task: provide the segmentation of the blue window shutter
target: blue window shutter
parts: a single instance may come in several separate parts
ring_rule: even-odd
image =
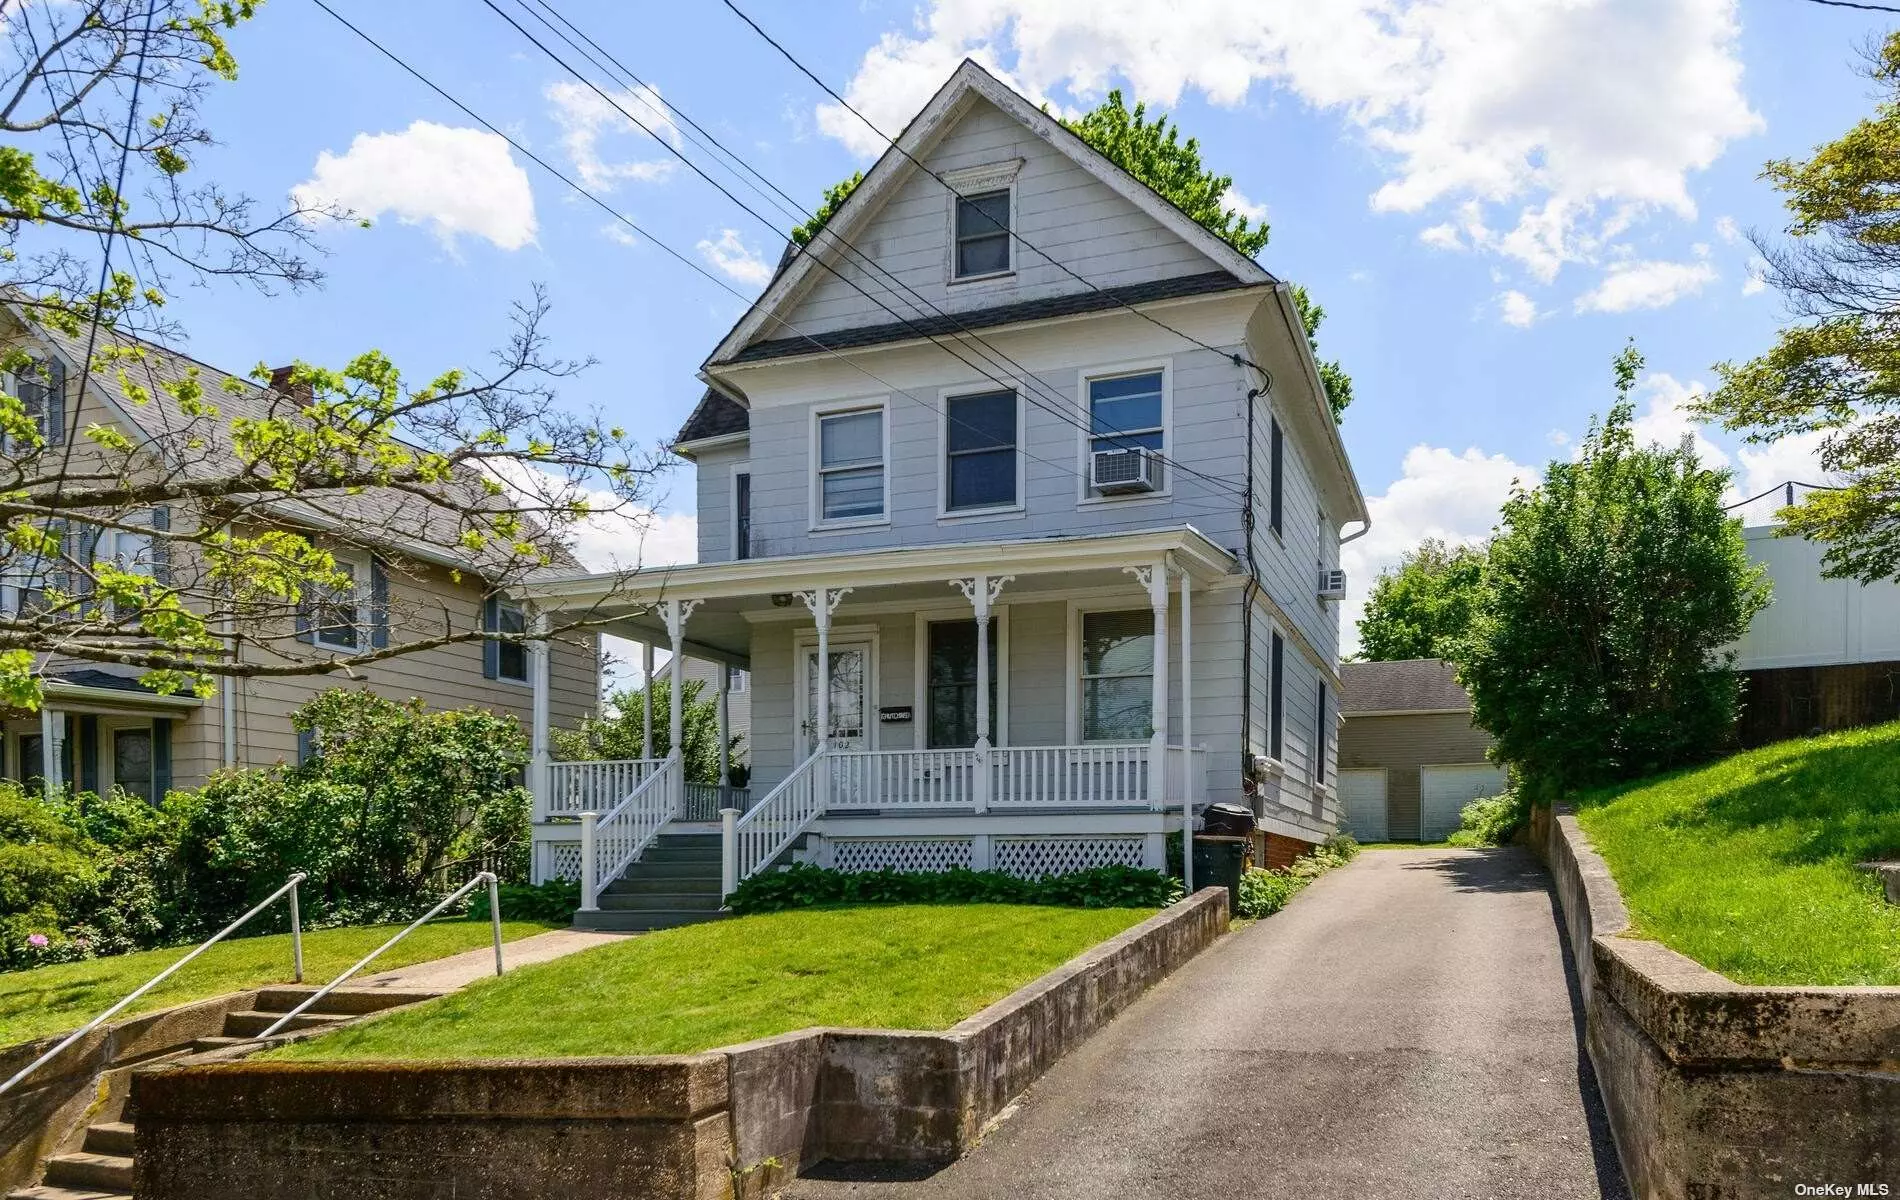
[[[314,757],[314,730],[308,729],[296,730],[296,765],[303,766],[310,762]]]
[[[1282,532],[1283,526],[1284,492],[1284,435],[1277,419],[1270,419],[1270,528],[1277,534]]]
[[[1277,631],[1272,634],[1270,646],[1269,705],[1269,753],[1276,761],[1283,758],[1284,705],[1284,639]]]
[[[173,775],[171,721],[167,718],[154,718],[152,725],[152,754],[153,794],[156,800],[161,800],[173,787]]]
[[[370,645],[374,650],[388,647],[388,616],[389,594],[388,577],[381,559],[372,557],[370,564],[370,606],[371,614]]]
[[[79,719],[80,764],[79,769],[80,790],[99,794],[99,728],[98,717],[94,715],[82,715]]]
[[[500,675],[500,643],[491,639],[483,641],[483,676],[488,679],[498,679]],[[499,630],[499,611],[500,605],[498,597],[490,597],[484,600],[482,620],[484,632],[495,632]]]

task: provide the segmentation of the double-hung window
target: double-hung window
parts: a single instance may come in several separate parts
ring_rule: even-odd
[[[1006,273],[1011,269],[1011,191],[1007,188],[957,197],[955,218],[954,279],[964,279]]]
[[[65,436],[65,374],[63,364],[55,359],[31,361],[20,373],[6,377],[5,383],[21,402],[27,414],[35,423],[47,447],[61,444]]]
[[[1088,384],[1091,449],[1096,452],[1140,448],[1159,452],[1165,449],[1163,401],[1163,372],[1151,371],[1137,374],[1091,379]]]
[[[883,518],[886,512],[885,413],[882,407],[823,414],[818,419],[817,499],[822,522],[871,522]]]
[[[952,512],[1013,507],[1018,504],[1018,397],[1012,390],[946,398],[944,412],[946,463],[946,511]]]
[[[977,626],[975,620],[935,622],[928,624],[927,687],[927,741],[929,748],[973,747],[977,740]],[[998,640],[994,626],[988,644],[989,669],[988,676],[992,731],[996,726],[998,674]]]
[[[1149,609],[1081,614],[1081,734],[1083,741],[1137,741],[1149,738],[1153,724],[1152,696],[1154,665],[1154,615]]]
[[[353,651],[361,647],[365,624],[363,596],[365,573],[355,561],[338,558],[335,564],[336,573],[340,578],[339,586],[327,590],[317,600],[313,608],[310,623],[313,642],[320,647]]]

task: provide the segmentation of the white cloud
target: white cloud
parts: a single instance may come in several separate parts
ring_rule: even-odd
[[[1766,290],[1767,284],[1762,274],[1768,264],[1763,260],[1757,257],[1748,264],[1746,277],[1741,288],[1741,294],[1745,297],[1754,296]]]
[[[1380,155],[1388,177],[1371,198],[1378,211],[1414,212],[1461,203],[1501,210],[1507,232],[1471,242],[1522,261],[1547,280],[1565,263],[1586,260],[1620,230],[1650,211],[1694,215],[1688,176],[1714,163],[1731,141],[1763,128],[1742,90],[1735,0],[1337,0],[1291,5],[1242,0],[1177,0],[1159,22],[1151,5],[1122,0],[931,0],[910,28],[885,33],[865,55],[844,94],[887,134],[899,130],[967,54],[1040,102],[1059,89],[1086,103],[1118,83],[1154,104],[1172,108],[1188,90],[1229,108],[1243,102],[1258,83],[1287,91],[1309,105],[1338,115]],[[819,129],[866,157],[882,152],[885,140],[834,103],[817,109]],[[1452,245],[1449,227],[1434,225],[1428,244]]]
[[[537,226],[531,187],[525,171],[513,160],[506,140],[487,131],[416,121],[401,133],[357,134],[346,153],[321,152],[309,179],[292,189],[298,204],[339,205],[366,219],[392,213],[403,224],[425,224],[451,250],[460,235],[479,236],[508,251],[533,243]]]
[[[1647,406],[1640,411],[1632,425],[1632,432],[1639,445],[1654,443],[1673,448],[1686,436],[1692,437],[1698,455],[1706,467],[1725,467],[1731,462],[1729,455],[1705,436],[1706,426],[1691,414],[1690,405],[1707,390],[1699,381],[1684,382],[1667,373],[1654,372],[1644,375],[1638,382],[1635,393],[1638,398],[1647,397]]]
[[[1825,430],[1788,436],[1763,446],[1742,447],[1738,452],[1739,470],[1734,499],[1740,500],[1753,497],[1791,482],[1798,484],[1832,484],[1840,481],[1821,466],[1821,447],[1828,435]],[[1777,492],[1746,504],[1735,511],[1749,525],[1771,523],[1774,514],[1785,502],[1785,492]],[[1796,500],[1803,499],[1807,493],[1797,486]]]
[[[1382,495],[1369,498],[1370,532],[1342,548],[1342,564],[1348,572],[1348,595],[1343,607],[1341,630],[1347,652],[1357,649],[1356,625],[1372,585],[1381,570],[1397,565],[1402,556],[1427,538],[1439,538],[1452,543],[1473,543],[1488,537],[1515,481],[1531,486],[1541,478],[1538,471],[1499,454],[1487,455],[1475,447],[1462,452],[1419,444],[1405,454],[1401,475]]]
[[[1466,248],[1456,226],[1450,223],[1442,223],[1422,229],[1418,235],[1421,242],[1436,249],[1459,250]]]
[[[1740,240],[1741,234],[1738,226],[1733,217],[1726,215],[1717,217],[1713,227],[1716,234],[1724,243],[1733,244]]]
[[[631,136],[644,142],[650,140],[629,115],[677,150],[681,140],[674,117],[657,90],[641,86],[602,96],[581,83],[564,81],[551,84],[544,93],[552,105],[552,116],[561,130],[561,142],[584,186],[596,191],[611,191],[620,181],[655,182],[668,178],[680,164],[673,157],[634,158],[611,161],[602,155],[602,139]]]
[[[1576,310],[1619,313],[1636,309],[1665,307],[1684,297],[1697,294],[1718,276],[1712,264],[1699,259],[1691,262],[1675,262],[1659,260],[1625,261],[1609,266],[1598,284],[1577,299]]]
[[[1520,328],[1528,328],[1535,322],[1539,314],[1535,301],[1523,292],[1516,290],[1508,290],[1498,297],[1501,318],[1505,323]]]
[[[1565,430],[1554,428],[1546,433],[1546,440],[1551,446],[1560,448],[1570,443],[1571,435]]]
[[[703,259],[720,271],[733,279],[754,287],[762,287],[770,280],[774,268],[758,253],[745,246],[737,230],[728,228],[721,230],[718,239],[701,239],[696,247]]]
[[[1252,201],[1237,188],[1230,185],[1222,195],[1221,202],[1224,207],[1238,213],[1254,224],[1266,222],[1268,215],[1268,207],[1265,203]]]

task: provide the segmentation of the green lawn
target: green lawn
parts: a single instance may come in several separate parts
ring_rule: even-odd
[[[1628,903],[1635,929],[1740,982],[1755,984],[1900,984],[1900,907],[1885,905],[1874,877],[1853,870],[1858,861],[1900,854],[1900,722],[1870,729],[1779,743],[1702,768],[1583,796],[1578,821],[1607,862]]]
[[[189,952],[189,946],[141,952],[0,974],[0,1047],[78,1028]],[[226,941],[214,947],[120,1015],[124,1016],[292,979],[290,937],[286,934]],[[446,920],[422,927],[368,967],[366,974],[438,958],[490,943],[492,935],[488,921]],[[391,936],[401,926],[369,926],[312,931],[304,934],[305,981],[324,984]],[[535,922],[503,922],[504,939],[511,940],[546,931],[550,926]]]
[[[1152,915],[1149,909],[1094,910],[996,905],[931,905],[792,911],[713,922],[630,939],[478,983],[453,995],[286,1047],[273,1056],[303,1060],[530,1058],[692,1052],[818,1025],[926,1029],[945,1029],[1086,949]]]

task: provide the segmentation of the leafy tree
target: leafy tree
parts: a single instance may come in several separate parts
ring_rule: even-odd
[[[1404,557],[1398,567],[1382,572],[1372,588],[1364,613],[1357,624],[1363,660],[1388,661],[1422,658],[1457,659],[1459,642],[1469,630],[1486,555],[1481,547],[1450,546],[1440,539],[1428,539]]]
[[[650,697],[653,708],[652,744],[654,758],[670,755],[671,675],[655,677],[649,688],[628,688],[616,692],[607,700],[603,714],[584,718],[577,729],[552,731],[554,757],[566,761],[641,758],[645,733],[644,708]],[[718,722],[716,694],[706,695],[704,680],[685,680],[683,694],[684,767],[688,781],[715,784],[718,780]],[[736,761],[745,737],[736,733],[730,736],[728,751],[736,777],[742,773]]]
[[[160,352],[185,338],[167,303],[179,285],[247,287],[262,295],[317,286],[311,239],[349,214],[298,200],[277,211],[197,177],[196,157],[212,140],[198,118],[201,97],[238,74],[227,36],[256,13],[250,0],[19,0],[0,23],[6,64],[0,104],[0,369],[7,373],[0,414],[0,575],[20,583],[24,602],[0,614],[0,699],[32,709],[39,701],[39,675],[54,658],[141,667],[159,690],[210,692],[219,678],[350,672],[385,658],[484,637],[478,619],[407,599],[417,589],[393,588],[377,636],[346,652],[305,646],[296,626],[329,598],[365,587],[341,564],[374,556],[396,581],[459,563],[495,595],[566,554],[577,524],[641,498],[655,460],[593,414],[571,415],[553,403],[556,385],[587,364],[552,357],[542,325],[549,307],[540,292],[514,309],[515,330],[489,367],[411,379],[374,349],[335,369],[300,362],[276,377],[260,367],[248,384]],[[142,417],[143,432],[105,418],[82,423],[81,390],[106,395]],[[599,623],[586,615],[561,618],[554,635]]]
[[[1270,232],[1266,222],[1255,223],[1227,203],[1232,177],[1215,173],[1203,163],[1197,138],[1180,139],[1180,131],[1164,113],[1150,119],[1142,102],[1129,109],[1117,88],[1096,108],[1065,125],[1085,142],[1178,208],[1190,218],[1252,259],[1268,244]],[[862,171],[826,190],[822,204],[812,219],[793,230],[790,238],[805,247],[863,180]],[[1320,374],[1336,422],[1353,398],[1352,380],[1337,360],[1320,362]],[[1317,331],[1325,316],[1325,309],[1312,301],[1304,287],[1294,286],[1293,295],[1311,349],[1318,355]]]
[[[1732,738],[1740,686],[1725,645],[1735,642],[1768,597],[1759,568],[1750,565],[1737,523],[1722,508],[1727,472],[1703,467],[1689,441],[1672,448],[1636,444],[1629,393],[1643,361],[1632,345],[1615,359],[1617,400],[1601,425],[1593,424],[1576,460],[1550,462],[1540,487],[1513,491],[1491,543],[1471,630],[1461,658],[1460,677],[1473,697],[1475,721],[1497,738],[1497,752],[1536,798],[1653,773],[1717,755]]]
[[[1844,478],[1845,489],[1811,492],[1802,503],[1782,510],[1783,534],[1815,537],[1828,543],[1824,561],[1828,575],[1871,581],[1900,575],[1900,343],[1900,163],[1900,33],[1892,33],[1871,55],[1868,72],[1882,94],[1874,113],[1803,161],[1784,159],[1767,163],[1762,176],[1781,192],[1790,217],[1790,243],[1776,244],[1756,235],[1764,280],[1779,290],[1797,323],[1783,330],[1770,350],[1744,364],[1719,363],[1720,386],[1700,403],[1700,412],[1760,443],[1795,434],[1821,433],[1820,460],[1824,471]]]

